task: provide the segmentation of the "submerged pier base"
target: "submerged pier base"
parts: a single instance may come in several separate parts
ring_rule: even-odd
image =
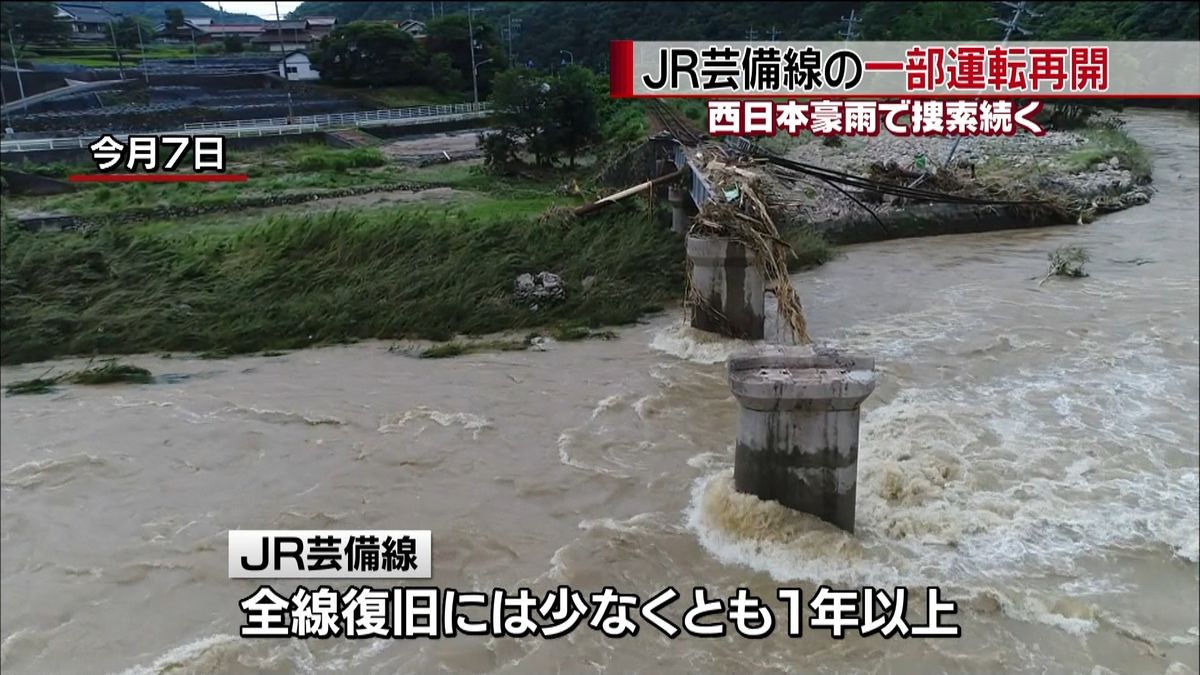
[[[734,475],[735,490],[814,515],[848,532],[854,532],[860,407],[875,387],[874,358],[844,355],[831,350],[816,350],[807,346],[765,345],[730,357],[728,366],[731,388],[739,404]]]
[[[752,254],[739,242],[731,238],[713,238],[689,236],[687,240],[687,256],[691,264],[690,283],[697,300],[692,309],[691,324],[694,328],[740,339],[762,339],[764,335],[765,309],[765,283],[762,275],[754,263]]]

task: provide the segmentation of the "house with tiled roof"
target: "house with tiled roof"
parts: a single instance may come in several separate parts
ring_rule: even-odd
[[[311,48],[318,39],[310,30],[308,21],[302,20],[268,21],[264,23],[262,32],[251,40],[251,45],[257,49],[273,52],[285,53],[297,51],[305,51]]]
[[[119,19],[100,5],[96,5],[69,3],[55,4],[56,12],[55,19],[60,22],[69,23],[71,27],[70,40],[78,42],[85,42],[102,41],[108,39],[108,26]]]

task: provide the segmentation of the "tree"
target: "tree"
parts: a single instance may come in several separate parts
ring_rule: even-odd
[[[165,10],[165,23],[167,28],[173,30],[181,29],[184,27],[185,23],[183,10],[178,8],[169,8]]]
[[[460,73],[454,68],[449,55],[439,53],[431,56],[427,69],[426,80],[430,85],[443,92],[459,91],[463,90],[463,79]]]
[[[380,85],[413,84],[421,82],[426,76],[426,60],[424,50],[411,35],[388,23],[357,21],[336,29],[322,39],[314,59],[323,79],[339,83]]]
[[[448,56],[453,66],[461,75],[464,82],[470,82],[472,78],[472,67],[469,34],[469,23],[466,14],[456,14],[430,21],[427,25],[427,48],[431,54],[444,54]],[[496,30],[490,23],[477,19],[472,22],[475,33],[476,64],[491,58],[490,67],[480,69],[478,73],[478,82],[481,93],[490,91],[494,80],[494,74],[508,67],[506,51],[500,43]]]
[[[575,164],[575,160],[580,151],[589,147],[599,139],[599,110],[601,102],[596,79],[592,72],[579,66],[569,66],[562,70],[551,86],[549,97],[552,144],[555,150],[566,153],[572,168]]]
[[[226,37],[223,41],[224,51],[227,53],[240,53],[244,51],[245,45],[245,41],[243,37],[239,35],[233,35]]]
[[[502,129],[480,135],[478,145],[483,152],[484,164],[489,170],[502,175],[510,174],[513,167],[518,164],[518,153],[520,146],[518,139],[514,138],[511,130],[502,128]]]
[[[501,167],[508,163],[514,145],[533,155],[537,164],[551,163],[558,154],[565,153],[572,167],[580,152],[594,144],[600,136],[600,107],[603,101],[600,83],[591,71],[578,66],[571,66],[563,69],[559,75],[551,78],[526,70],[508,70],[497,76],[493,96],[493,123],[499,130],[484,147],[490,166]]]
[[[117,23],[110,25],[110,40],[114,39],[119,47],[123,49],[136,49],[146,41],[152,40],[154,33],[154,27],[150,22],[140,16],[126,16]]]
[[[43,2],[1,2],[0,7],[0,29],[3,33],[3,40],[7,42],[11,37],[19,50],[31,43],[59,43],[65,41],[70,32],[70,27],[67,23],[54,19],[57,11],[53,3]]]
[[[507,70],[496,77],[492,99],[493,105],[493,122],[497,127],[522,143],[525,149],[535,155],[535,161],[540,165],[552,152],[552,145],[546,135],[550,126],[549,111],[549,92],[553,89],[545,79],[528,70]]]
[[[870,3],[863,15],[863,23],[870,25],[870,36],[877,39],[898,40],[940,40],[955,41],[996,40],[998,27],[987,19],[996,17],[988,3],[936,2],[903,2],[885,3]]]

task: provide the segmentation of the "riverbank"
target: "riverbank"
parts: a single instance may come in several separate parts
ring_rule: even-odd
[[[175,351],[243,353],[370,338],[447,340],[453,336],[553,325],[564,321],[591,327],[628,323],[669,303],[679,292],[683,257],[681,242],[665,228],[623,211],[568,227],[527,217],[482,218],[416,210],[393,209],[368,212],[339,211],[290,217],[274,216],[237,228],[101,228],[90,234],[43,235],[25,232],[6,223],[3,241],[3,317],[0,361],[11,363],[71,355]],[[519,274],[552,271],[565,281],[566,293],[561,300],[531,305],[511,297],[514,281]]]
[[[533,330],[545,335],[580,335],[605,326],[630,323],[652,310],[678,306],[683,286],[683,243],[668,231],[665,202],[650,213],[639,199],[582,220],[544,218],[612,192],[585,183],[590,169],[576,174],[583,187],[563,185],[567,174],[495,178],[468,161],[418,169],[404,161],[452,141],[461,153],[470,144],[446,134],[417,146],[341,149],[305,144],[256,153],[234,153],[230,166],[252,173],[246,184],[155,186],[136,184],[84,188],[65,195],[6,199],[3,250],[2,363],[14,363],[74,355],[193,351],[219,355],[257,352],[367,339],[438,341],[516,331],[525,347]],[[873,204],[874,216],[845,208],[849,200],[823,186],[805,187],[791,206],[799,218],[816,218],[817,227],[793,224],[782,231],[797,254],[789,263],[793,271],[818,266],[837,255],[832,244],[1048,224],[1004,209],[911,204],[882,200]],[[1115,180],[1119,189],[1144,189],[1150,169],[1138,147],[1112,130],[1092,137],[1059,135],[1046,142],[1019,137],[965,142],[961,152],[988,181],[1013,170],[993,146],[1021,155],[1041,181],[1077,179],[1078,186]],[[883,166],[924,139],[848,139],[844,148],[801,142],[788,156],[870,175],[875,160]],[[541,272],[556,274],[566,285],[564,299],[533,304],[513,294],[516,277]],[[88,225],[79,232],[23,232],[12,216],[33,212],[64,213]],[[1086,167],[1071,175],[1064,166]]]
[[[1096,216],[1150,201],[1152,167],[1144,149],[1125,133],[1120,116],[1104,113],[1082,129],[1048,131],[1042,138],[1029,135],[966,138],[956,145],[953,138],[880,136],[845,138],[824,142],[809,135],[766,139],[761,146],[786,158],[898,185],[985,199],[1043,201],[1045,205],[980,206],[913,203],[910,199],[882,195],[870,191],[844,192],[817,179],[800,182],[775,181],[771,187],[783,221],[795,228],[806,227],[839,245],[917,236],[969,233],[1089,221]]]

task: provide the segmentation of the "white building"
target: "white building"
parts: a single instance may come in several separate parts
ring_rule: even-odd
[[[308,55],[299,51],[295,51],[288,54],[278,62],[278,68],[279,76],[286,79],[299,81],[320,79],[319,71],[313,67]]]

